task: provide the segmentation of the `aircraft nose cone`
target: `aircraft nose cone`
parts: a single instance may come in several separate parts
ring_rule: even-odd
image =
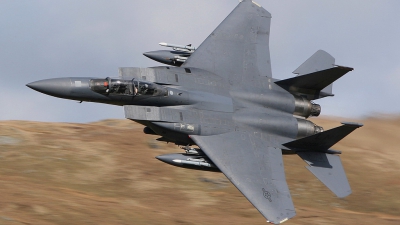
[[[177,158],[176,156],[179,154],[168,154],[164,155],[156,156],[155,158],[165,163],[170,164],[175,164],[173,160]]]
[[[71,92],[71,79],[69,78],[56,78],[54,79],[49,79],[37,81],[27,84],[26,86],[32,89],[45,94],[57,97],[63,97],[68,96]]]
[[[168,162],[172,161],[168,156],[164,155],[159,155],[161,156],[156,156],[155,158],[163,162],[170,163]]]
[[[143,55],[149,58],[150,58],[151,54],[151,52],[146,52],[144,53],[143,54]]]
[[[143,55],[149,58],[157,61],[158,60],[162,59],[162,55],[161,57],[159,51],[149,51],[151,52],[147,52],[143,53]]]

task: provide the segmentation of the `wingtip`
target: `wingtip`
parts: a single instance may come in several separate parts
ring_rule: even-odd
[[[253,0],[239,0],[239,3],[246,2],[252,3],[257,6],[261,8],[262,6],[260,4]]]
[[[354,68],[345,66],[337,65],[335,63],[334,67],[335,65],[335,68],[341,69],[349,71],[349,72],[354,70]]]
[[[338,194],[339,193],[333,193],[339,198],[344,198],[348,196],[352,193],[352,190],[350,189],[346,192],[342,193]]]
[[[357,127],[358,128],[363,126],[363,124],[354,122],[342,122],[340,123],[346,126],[350,126]]]
[[[286,218],[282,220],[277,223],[272,222],[268,220],[265,222],[272,224],[281,224],[289,220],[289,218]]]

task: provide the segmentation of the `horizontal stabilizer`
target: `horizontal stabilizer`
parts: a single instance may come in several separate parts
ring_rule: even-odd
[[[356,129],[363,126],[362,124],[346,122],[342,122],[343,126],[338,127],[316,134],[290,142],[283,144],[283,146],[287,147],[292,150],[297,151],[319,151],[324,152],[328,150],[332,146],[338,142]]]
[[[310,166],[305,167],[312,173],[324,184],[338,197],[342,198],[348,196],[352,192],[347,178],[339,156],[320,152],[300,152],[296,153]]]
[[[349,67],[338,66],[332,68],[291,78],[283,80],[277,81],[275,83],[291,93],[303,96],[305,96],[310,100],[316,99],[328,96],[332,96],[332,93],[326,93],[322,91],[325,88],[344,75],[354,69]]]

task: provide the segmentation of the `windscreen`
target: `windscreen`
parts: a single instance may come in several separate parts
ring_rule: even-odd
[[[141,95],[156,96],[166,96],[168,92],[166,88],[160,85],[150,82],[146,81],[134,80],[136,79],[129,80],[119,79],[108,78],[104,79],[91,79],[90,84],[91,90],[101,94],[110,95],[108,94],[115,95],[120,95],[137,96]]]

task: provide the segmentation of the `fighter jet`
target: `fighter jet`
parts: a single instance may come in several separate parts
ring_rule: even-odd
[[[270,223],[280,224],[295,216],[295,210],[285,176],[282,155],[289,154],[296,154],[308,164],[307,169],[339,197],[345,197],[352,192],[339,157],[340,151],[330,149],[333,145],[362,125],[355,123],[345,122],[340,126],[326,131],[306,118],[320,115],[321,106],[312,101],[332,95],[332,83],[353,69],[348,67],[335,65],[335,59],[325,51],[319,50],[294,71],[297,76],[283,80],[272,79],[269,43],[271,14],[254,1],[242,0],[232,12],[179,67],[165,66],[146,68],[119,68],[119,78],[70,77],[43,80],[26,84],[30,88],[48,95],[72,100],[93,102],[123,106],[126,118],[144,125],[144,133],[162,136],[157,140],[171,142],[184,147],[185,152],[158,156],[157,159],[175,166],[193,169],[222,172]]]

